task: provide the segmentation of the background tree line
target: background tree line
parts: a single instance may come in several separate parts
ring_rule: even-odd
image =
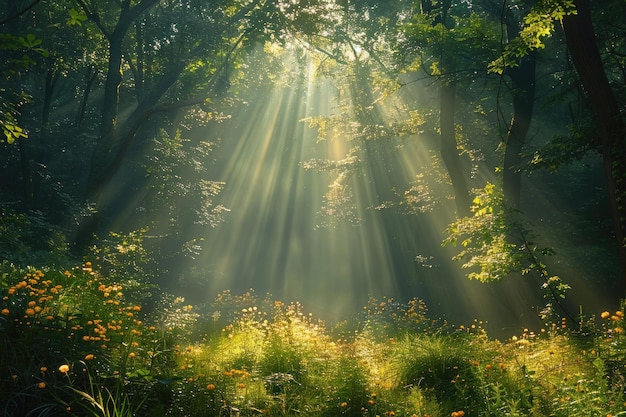
[[[570,231],[572,241],[583,240],[590,270],[601,271],[595,281],[621,298],[626,280],[626,136],[623,118],[626,77],[624,2],[614,1],[591,5],[588,0],[434,1],[335,1],[144,0],[4,1],[0,25],[1,82],[0,123],[4,136],[1,158],[2,257],[17,263],[60,262],[69,247],[75,255],[87,252],[96,238],[114,240],[112,233],[133,233],[154,260],[188,259],[203,251],[202,239],[230,208],[220,206],[217,197],[226,184],[211,177],[207,162],[221,139],[216,129],[254,94],[278,82],[271,74],[281,62],[267,44],[296,45],[315,59],[318,75],[334,81],[340,94],[340,114],[306,120],[323,138],[337,128],[350,140],[350,152],[343,161],[309,161],[304,167],[335,172],[337,180],[323,199],[329,219],[359,221],[351,196],[352,187],[375,187],[378,202],[371,215],[382,215],[390,242],[397,227],[418,229],[424,212],[443,206],[453,211],[446,239],[475,279],[496,280],[513,273],[535,274],[557,297],[565,286],[548,270],[546,253],[576,245],[558,238],[539,245],[530,235],[531,225],[539,216],[529,178],[537,178],[564,193],[577,224],[563,214],[562,223],[576,224]],[[438,151],[432,165],[410,182],[404,181],[397,162],[404,143],[425,132],[437,138]],[[402,97],[392,118],[383,108],[382,102]],[[416,94],[416,85],[430,89],[433,100]],[[497,173],[495,181],[488,181],[480,173]],[[198,131],[209,132],[210,140],[198,138]],[[296,87],[302,80],[296,76],[287,82]],[[127,246],[130,238],[118,238]]]

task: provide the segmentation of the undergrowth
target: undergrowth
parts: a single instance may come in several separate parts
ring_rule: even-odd
[[[503,342],[491,338],[477,321],[456,327],[429,317],[426,305],[418,298],[401,303],[390,299],[371,300],[361,316],[330,328],[304,311],[300,304],[259,297],[252,291],[239,295],[223,292],[209,306],[189,306],[183,299],[165,295],[147,312],[142,304],[146,297],[137,281],[99,272],[90,262],[69,270],[20,268],[4,262],[0,267],[0,415],[9,416],[375,416],[626,416],[626,345],[623,309],[581,319],[579,326],[584,332],[554,323],[537,330],[520,329],[519,335]]]

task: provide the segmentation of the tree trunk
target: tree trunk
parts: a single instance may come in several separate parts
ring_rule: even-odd
[[[49,122],[50,120],[50,113],[52,105],[52,98],[55,86],[58,79],[59,73],[52,69],[48,69],[46,76],[44,90],[44,97],[42,115],[41,129],[40,142],[44,143],[50,130]]]
[[[520,63],[518,67],[508,69],[507,73],[511,79],[513,92],[513,117],[507,134],[503,167],[503,187],[504,201],[506,206],[517,210],[520,206],[521,186],[521,172],[520,167],[522,159],[521,153],[532,118],[535,93],[535,75],[536,53],[532,51],[529,56]]]
[[[135,22],[135,35],[137,40],[136,45],[136,63],[134,72],[135,84],[135,92],[138,102],[142,101],[144,96],[145,82],[144,64],[145,60],[144,46],[142,22]]]
[[[32,159],[30,155],[29,146],[25,138],[19,138],[18,141],[20,160],[20,165],[22,185],[22,205],[25,211],[34,210],[35,201],[33,181]]]
[[[89,178],[97,177],[102,170],[106,169],[107,162],[116,143],[117,138],[116,127],[119,110],[119,90],[122,80],[123,41],[132,24],[146,11],[157,4],[159,0],[143,0],[131,7],[131,1],[120,2],[120,14],[113,30],[107,29],[96,9],[92,9],[82,0],[77,0],[89,19],[95,23],[107,39],[109,44],[109,53],[107,70],[104,88],[104,93],[101,112],[100,137],[92,156],[92,166]],[[93,194],[98,192],[88,189],[92,182],[91,178],[88,182],[87,194]]]
[[[106,80],[105,80],[100,129],[100,136],[103,138],[107,137],[115,128],[119,107],[119,89],[122,79],[122,43],[125,33],[120,31],[115,31],[113,35],[109,40],[109,57]]]
[[[97,78],[98,72],[95,67],[89,67],[86,74],[86,83],[85,88],[83,92],[83,96],[77,113],[76,122],[77,127],[81,126],[87,106],[89,98],[93,84]]]
[[[595,35],[592,24],[589,0],[575,0],[577,14],[563,17],[562,25],[571,57],[588,97],[595,118],[600,130],[603,160],[616,238],[619,250],[619,258],[622,276],[619,285],[622,296],[626,287],[626,131],[624,122],[620,113],[620,105],[606,75],[598,48],[595,39]]]
[[[456,82],[450,81],[440,87],[440,148],[441,156],[450,178],[454,190],[457,218],[465,217],[471,214],[470,207],[471,207],[468,187],[465,176],[463,172],[461,160],[458,152],[455,129],[455,120]]]
[[[118,128],[110,132],[108,139],[112,145],[105,151],[100,148],[100,153],[96,150],[87,182],[87,200],[95,204],[93,213],[80,224],[73,238],[74,246],[78,249],[83,248],[90,244],[94,234],[99,230],[103,205],[103,192],[119,170],[123,163],[129,149],[139,130],[149,117],[156,112],[167,111],[175,108],[203,103],[204,98],[185,101],[171,106],[157,106],[158,102],[180,75],[184,67],[178,66],[160,80],[158,84],[154,86],[135,110]]]
[[[72,240],[76,250],[81,251],[92,243],[93,238],[97,233],[100,225],[103,205],[102,196],[105,173],[109,168],[110,162],[119,135],[116,128],[119,102],[119,89],[122,79],[122,43],[128,28],[123,28],[118,24],[115,30],[109,37],[109,57],[107,73],[105,82],[100,129],[100,138],[93,152],[91,159],[91,166],[86,186],[86,200],[94,205],[94,211],[80,223]]]

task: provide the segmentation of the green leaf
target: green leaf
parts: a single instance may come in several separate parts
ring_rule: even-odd
[[[21,127],[14,124],[9,123],[5,123],[0,125],[0,129],[1,128],[6,138],[7,143],[12,144],[14,143],[16,139],[23,138],[27,138],[28,134]]]
[[[86,15],[83,11],[75,9],[70,9],[69,13],[70,17],[67,19],[66,24],[69,26],[82,26],[82,23],[87,20],[87,16]]]
[[[179,381],[183,379],[182,377],[174,377],[176,376],[171,377],[167,377],[160,375],[159,376],[155,376],[155,380],[164,385],[167,385],[173,382]]]

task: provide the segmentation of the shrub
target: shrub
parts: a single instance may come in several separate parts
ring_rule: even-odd
[[[484,409],[484,402],[480,375],[479,362],[473,358],[466,339],[456,338],[449,335],[412,335],[407,337],[402,341],[397,360],[400,380],[403,384],[419,388],[427,394],[432,395],[450,411],[461,409],[478,411]]]

